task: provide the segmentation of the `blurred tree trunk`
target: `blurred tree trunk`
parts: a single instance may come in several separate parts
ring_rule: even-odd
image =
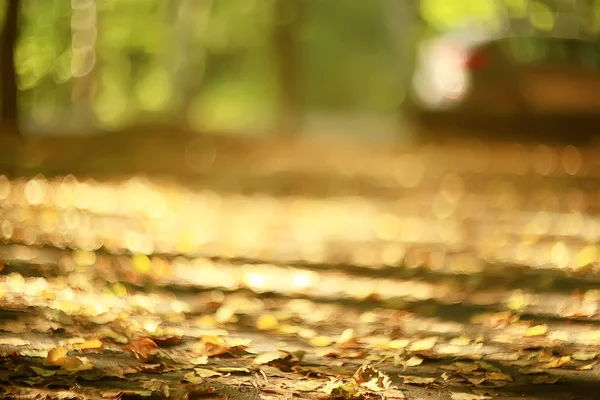
[[[169,17],[173,27],[172,45],[166,55],[166,62],[175,90],[172,113],[175,119],[174,123],[177,128],[187,131],[191,130],[188,119],[188,111],[199,91],[205,74],[207,53],[205,39],[213,6],[213,0],[172,0],[169,12]],[[198,32],[205,33],[196,39]]]
[[[276,120],[275,127],[278,134],[294,135],[299,131],[301,123],[300,94],[299,41],[299,35],[303,17],[304,5],[304,0],[274,0],[274,10],[273,17],[274,25],[273,30],[272,45],[275,68],[277,93],[276,102]]]
[[[1,66],[1,79],[0,83],[2,92],[2,99],[0,113],[0,123],[2,130],[6,131],[13,135],[20,135],[19,123],[19,119],[17,79],[14,62],[15,45],[18,38],[21,0],[8,0],[6,3],[6,14],[0,42]]]

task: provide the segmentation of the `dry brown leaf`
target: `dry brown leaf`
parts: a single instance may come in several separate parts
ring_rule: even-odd
[[[485,381],[486,380],[484,375],[480,375],[482,376],[468,377],[467,380],[474,385],[478,386],[484,383]]]
[[[156,358],[158,351],[158,345],[151,339],[147,337],[140,339],[134,343],[128,345],[124,347],[125,350],[130,352],[134,354],[140,361],[144,362],[148,362]]]
[[[356,384],[369,390],[376,391],[380,391],[388,389],[391,383],[391,379],[386,373],[375,368],[369,365],[365,364],[358,369],[353,376],[353,379]]]
[[[534,384],[555,384],[561,378],[557,376],[542,375],[537,377],[531,382]]]
[[[513,381],[512,377],[504,373],[500,372],[486,372],[485,374],[486,380],[499,381]]]
[[[556,357],[554,358],[550,361],[540,366],[542,368],[550,369],[553,368],[559,368],[566,364],[570,363],[571,361],[571,357],[569,356],[564,356],[560,357]]]
[[[435,383],[436,379],[432,377],[407,376],[400,375],[403,379],[404,384],[421,385],[429,385]]]

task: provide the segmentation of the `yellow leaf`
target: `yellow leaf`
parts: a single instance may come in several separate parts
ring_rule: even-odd
[[[279,325],[279,321],[278,320],[275,316],[269,314],[265,314],[260,316],[256,324],[257,329],[262,330],[272,330],[277,329]]]
[[[62,369],[72,372],[76,372],[90,370],[96,366],[85,357],[70,357],[65,359],[61,366]]]
[[[395,339],[397,340],[392,340],[387,343],[387,347],[391,349],[402,349],[406,347],[410,342],[408,339]]]
[[[203,365],[207,364],[209,359],[208,358],[207,356],[199,356],[201,357],[194,358],[190,360],[191,363],[195,365]]]
[[[435,345],[437,343],[438,337],[429,337],[414,342],[408,346],[408,350],[411,351],[424,351],[432,349]]]
[[[415,356],[414,356],[405,361],[404,364],[407,367],[417,366],[422,364],[423,363],[423,359],[419,357]]]
[[[80,344],[71,345],[74,350],[78,350],[82,351],[85,350],[98,349],[102,347],[102,342],[98,339],[91,339],[84,342]]]
[[[572,354],[572,359],[579,361],[589,361],[595,359],[598,355],[599,354],[595,352],[591,352],[579,351]]]
[[[548,329],[547,325],[538,325],[531,327],[526,330],[525,335],[526,336],[530,337],[531,336],[538,336],[546,334],[548,330]]]
[[[49,366],[58,366],[63,364],[68,351],[65,347],[57,347],[49,351],[48,355],[42,364]]]
[[[528,295],[524,294],[520,291],[515,291],[508,300],[507,303],[508,308],[512,310],[517,311],[522,309],[530,303],[530,299]]]
[[[317,336],[315,337],[310,339],[309,342],[312,346],[319,347],[325,347],[331,345],[333,341],[330,337],[326,336]]]
[[[138,273],[143,274],[148,274],[151,272],[152,268],[152,263],[150,259],[147,255],[142,254],[138,254],[133,257],[133,258],[132,262],[135,269]]]

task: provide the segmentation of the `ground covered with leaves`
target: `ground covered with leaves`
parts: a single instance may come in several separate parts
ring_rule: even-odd
[[[328,157],[326,150],[303,149],[324,159],[317,163],[299,149],[278,147],[270,158],[266,147],[240,153],[244,163],[217,147],[182,150],[190,167],[187,185],[163,178],[44,174],[25,178],[0,176],[0,261],[0,378],[3,398],[94,399],[250,399],[432,399],[473,400],[489,398],[592,399],[599,383],[600,313],[598,197],[600,193],[598,149],[569,146],[471,145],[413,150],[348,149]],[[222,153],[227,166],[217,165]]]

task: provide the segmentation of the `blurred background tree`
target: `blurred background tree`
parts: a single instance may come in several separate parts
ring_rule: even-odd
[[[415,48],[419,40],[472,21],[547,29],[559,25],[570,18],[578,20],[579,26],[595,34],[600,28],[600,0],[376,0],[246,0],[242,2],[227,0],[76,0],[69,1],[3,0],[2,77],[2,116],[5,127],[20,119],[22,129],[29,134],[56,132],[79,134],[123,129],[135,125],[157,125],[189,131],[213,131],[252,134],[263,132],[294,134],[302,131],[351,130],[397,131],[397,109],[405,94]]]

